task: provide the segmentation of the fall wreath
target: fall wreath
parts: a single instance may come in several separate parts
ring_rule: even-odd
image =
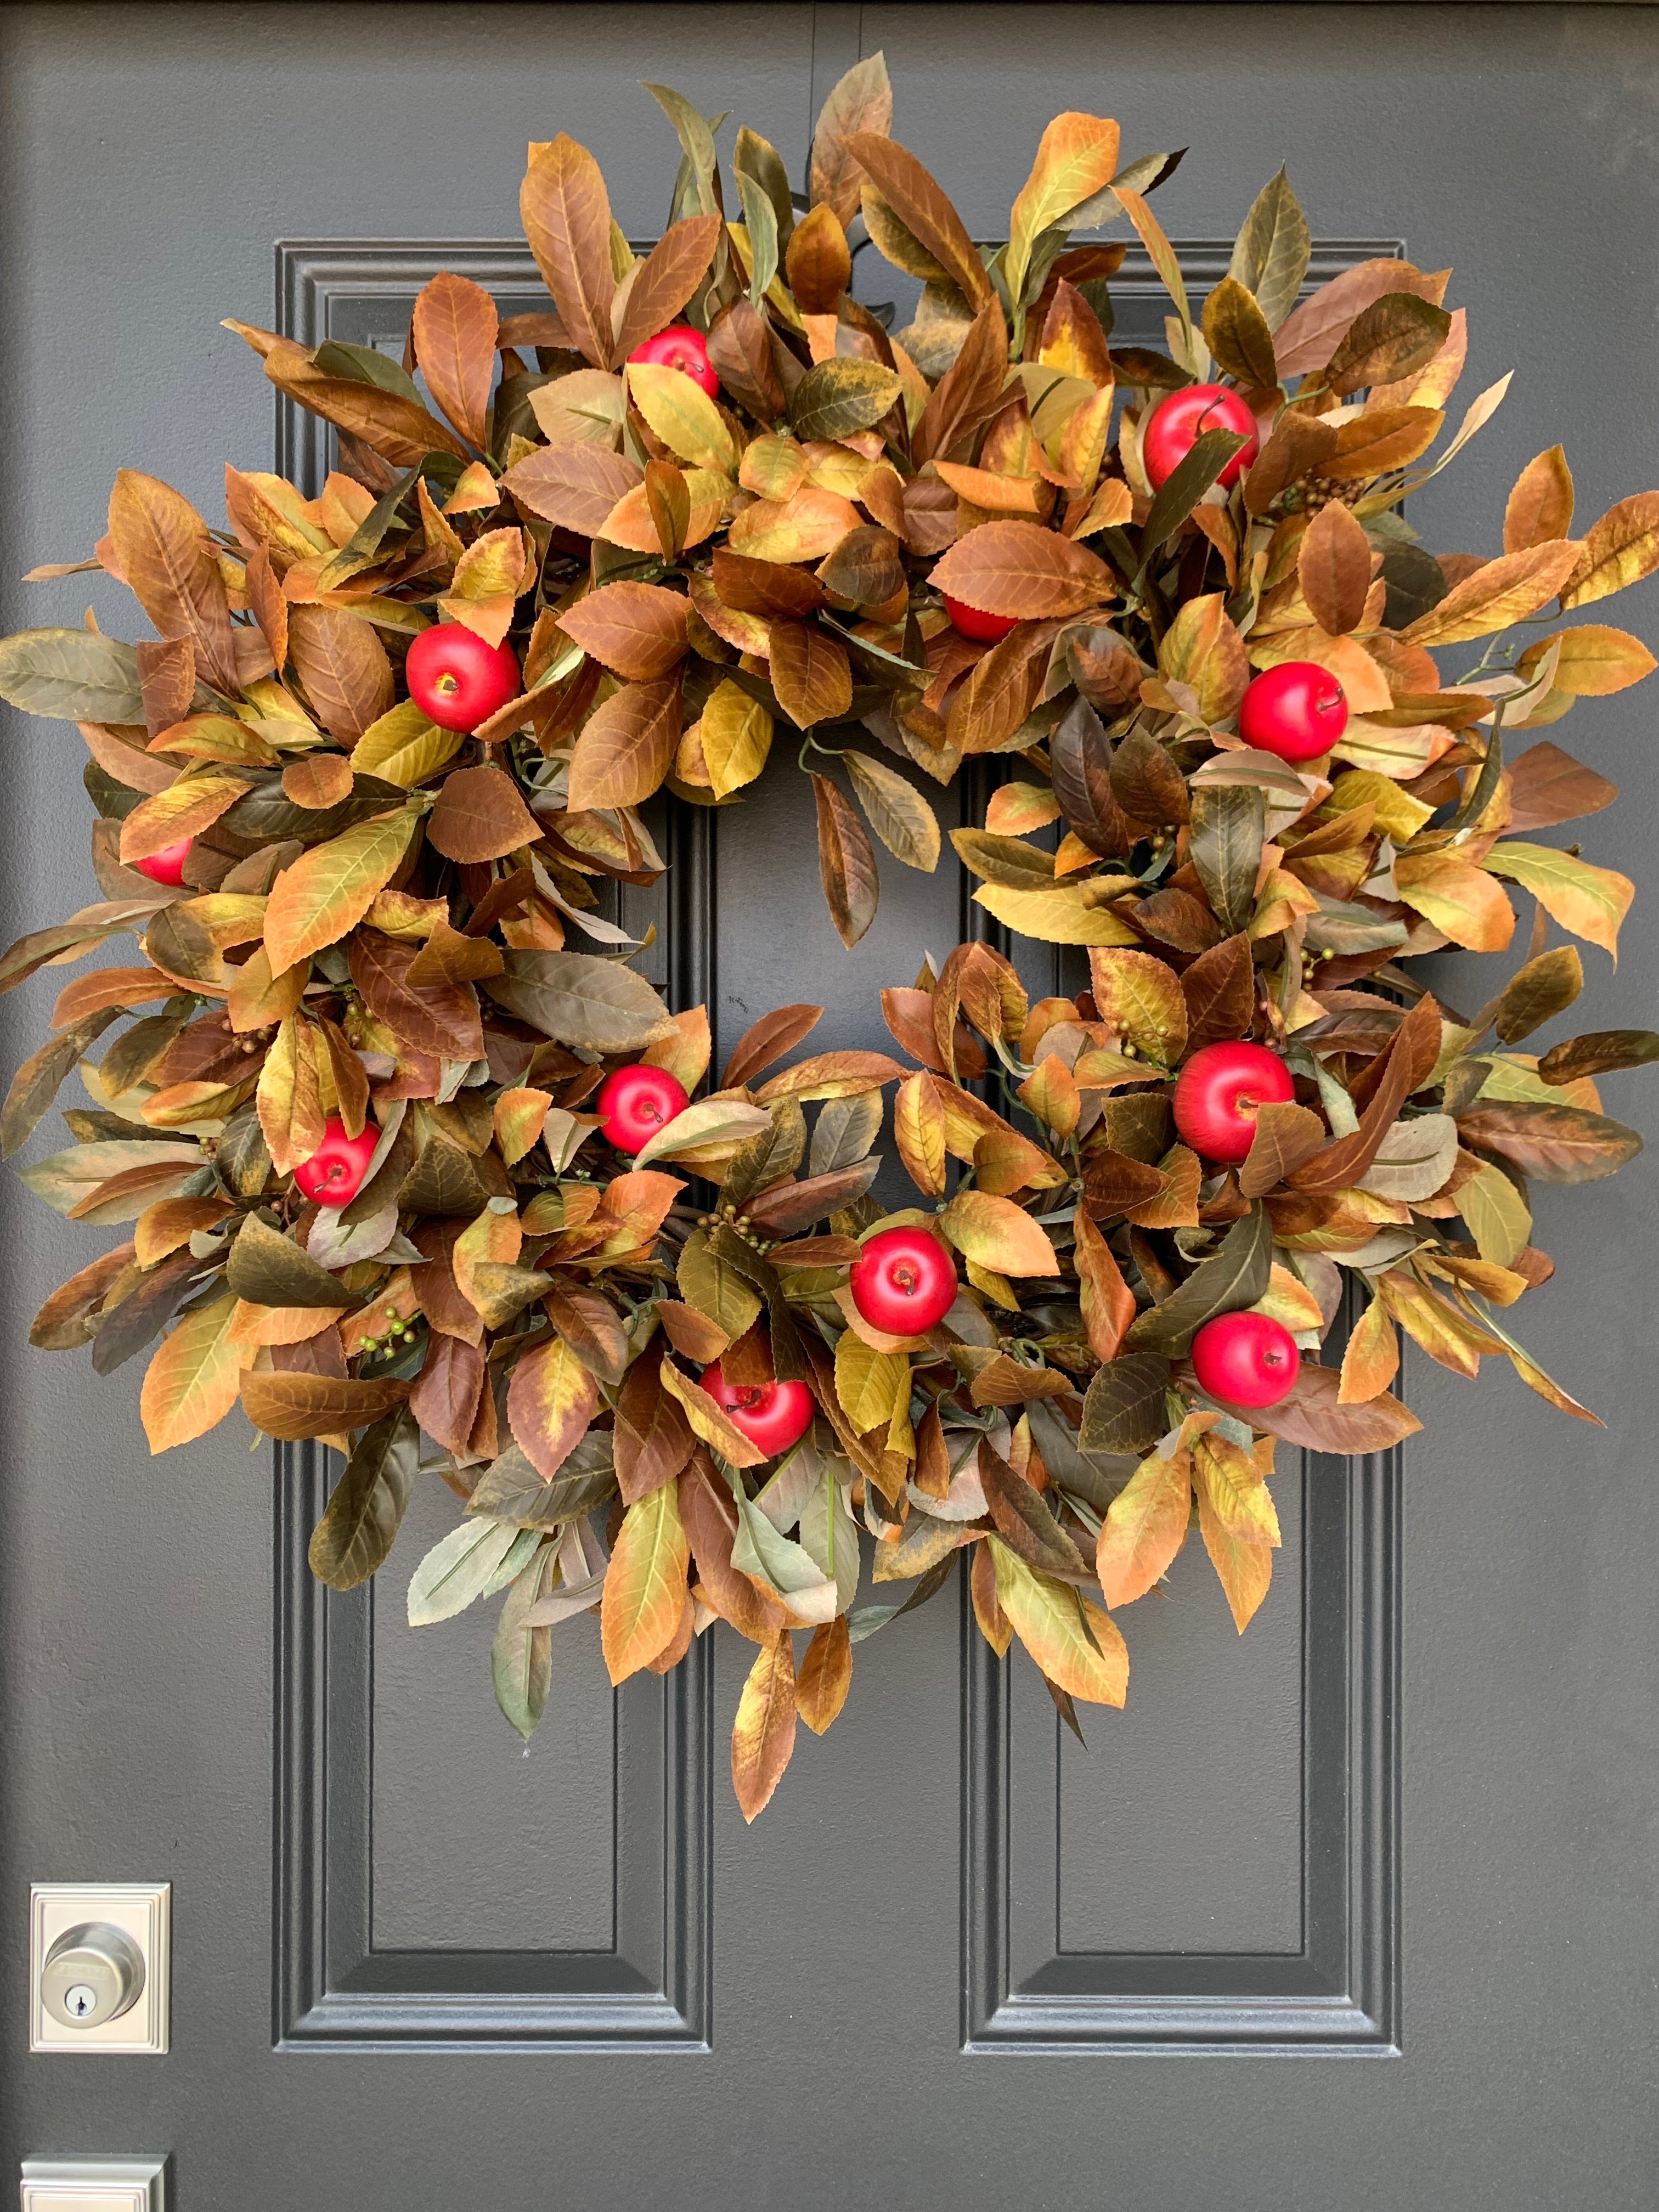
[[[592,156],[565,136],[532,148],[521,207],[551,307],[507,319],[465,278],[441,274],[419,295],[404,360],[237,325],[277,389],[336,428],[339,464],[315,497],[270,473],[227,470],[225,532],[155,479],[124,471],[92,561],[130,587],[158,635],[133,647],[86,623],[0,641],[0,696],[80,725],[100,901],[4,954],[5,987],[132,933],[139,958],[70,980],[0,1112],[0,1145],[15,1153],[76,1069],[92,1103],[64,1109],[74,1144],[21,1172],[62,1213],[133,1232],[47,1299],[31,1338],[112,1369],[150,1346],[142,1413],[156,1451],[200,1436],[238,1404],[271,1437],[325,1439],[347,1456],[310,1550],[317,1575],[347,1589],[383,1564],[416,1481],[441,1477],[465,1509],[408,1585],[416,1624],[501,1595],[493,1671],[502,1711],[527,1736],[550,1695],[552,1626],[594,1611],[612,1678],[672,1667],[717,1616],[758,1645],[733,1729],[733,1782],[752,1819],[791,1756],[797,1713],[822,1731],[848,1694],[854,1643],[940,1589],[965,1552],[975,1617],[999,1652],[1018,1636],[1073,1725],[1075,1699],[1122,1703],[1128,1662],[1113,1613],[1158,1583],[1195,1522],[1241,1631],[1267,1591],[1279,1531],[1268,1482],[1276,1441],[1337,1454],[1388,1449],[1419,1425],[1393,1395],[1401,1332],[1460,1375],[1496,1355],[1563,1412],[1588,1415],[1511,1335],[1509,1309],[1553,1270],[1533,1241],[1529,1187],[1609,1174],[1640,1140],[1602,1113],[1597,1079],[1659,1056],[1659,1036],[1621,1030],[1522,1049],[1579,991],[1581,957],[1548,924],[1612,952],[1630,882],[1530,834],[1608,805],[1614,787],[1534,730],[1654,665],[1626,632],[1562,619],[1659,567],[1659,493],[1627,498],[1574,538],[1571,475],[1558,447],[1522,472],[1495,556],[1427,553],[1401,507],[1491,416],[1508,380],[1480,393],[1437,455],[1467,337],[1438,274],[1368,260],[1304,296],[1310,234],[1283,172],[1261,191],[1198,316],[1148,198],[1178,157],[1121,161],[1115,123],[1071,112],[1049,125],[999,248],[978,247],[926,168],[891,136],[879,57],[830,95],[799,198],[775,149],[743,129],[723,179],[708,120],[655,87],[684,149],[666,230],[642,258],[621,237]],[[1079,949],[1075,994],[1031,999],[1005,954],[975,941],[883,994],[888,1051],[798,1052],[821,1010],[787,1006],[753,1024],[712,1085],[707,1014],[663,1004],[599,894],[660,870],[642,804],[738,805],[783,724],[811,753],[826,899],[848,944],[875,911],[874,836],[904,864],[935,867],[941,840],[911,769],[945,784],[969,756],[1010,757],[982,828],[954,835],[988,925]],[[1509,885],[1536,902],[1525,962],[1467,1016],[1436,1000],[1402,963],[1446,945],[1499,951],[1515,928]],[[1170,293],[1166,352],[1111,342],[1119,244],[1071,241],[1126,217]],[[853,232],[921,289],[904,327],[850,296]],[[916,1199],[874,1194],[884,1124]]]

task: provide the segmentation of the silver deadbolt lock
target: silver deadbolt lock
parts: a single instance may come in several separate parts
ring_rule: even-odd
[[[130,2011],[143,1990],[145,1972],[143,1956],[128,1933],[107,1923],[83,1923],[65,1929],[49,1948],[41,1973],[40,1995],[44,2008],[53,2019],[67,2028],[101,2029]]]

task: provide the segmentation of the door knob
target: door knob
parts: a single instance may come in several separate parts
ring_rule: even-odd
[[[143,1960],[138,1948],[124,1930],[105,1922],[79,1923],[63,1931],[48,1950],[41,1973],[40,2000],[52,2017],[67,2028],[101,2029],[131,2009],[143,1990],[145,1975]]]

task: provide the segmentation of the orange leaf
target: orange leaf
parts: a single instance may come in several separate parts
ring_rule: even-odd
[[[241,1351],[228,1334],[239,1301],[227,1295],[185,1316],[164,1340],[149,1362],[141,1392],[141,1413],[153,1455],[201,1436],[222,1419],[237,1400]]]
[[[616,1685],[653,1660],[678,1632],[684,1615],[690,1552],[679,1511],[678,1485],[665,1481],[631,1504],[624,1515],[605,1577],[600,1620],[602,1649],[612,1683]]]
[[[732,1771],[734,1790],[746,1821],[751,1823],[769,1800],[793,1752],[796,1721],[796,1686],[793,1646],[789,1632],[784,1628],[760,1649],[744,1686],[732,1735]]]

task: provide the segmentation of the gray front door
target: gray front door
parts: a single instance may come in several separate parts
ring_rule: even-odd
[[[247,1451],[228,1429],[151,1462],[131,1386],[24,1348],[33,1308],[93,1248],[6,1187],[4,1481],[0,1489],[0,2190],[35,2152],[168,2152],[183,2212],[880,2206],[1618,2209],[1651,2203],[1659,1849],[1659,1512],[1644,1442],[1659,1414],[1650,1288],[1655,1182],[1640,1168],[1545,1215],[1552,1367],[1608,1421],[1589,1431],[1503,1380],[1473,1391],[1419,1363],[1406,1386],[1427,1428],[1396,1462],[1310,1460],[1280,1492],[1286,1544],[1268,1601],[1241,1643],[1199,1558],[1129,1619],[1131,1700],[1070,1741],[1029,1665],[991,1660],[952,1592],[859,1649],[857,1695],[750,1830],[731,1799],[724,1743],[748,1653],[721,1627],[675,1677],[609,1690],[594,1638],[562,1634],[553,1708],[526,1756],[491,1705],[484,1619],[418,1638],[402,1626],[401,1580],[453,1510],[434,1484],[380,1598],[321,1601],[303,1559],[325,1474],[304,1452]],[[514,206],[525,143],[566,129],[600,153],[623,227],[649,236],[666,207],[678,150],[637,78],[664,80],[800,155],[817,99],[859,53],[884,49],[898,97],[894,131],[947,183],[976,237],[996,237],[1045,120],[1063,106],[1117,115],[1128,152],[1193,146],[1158,207],[1194,272],[1215,264],[1253,193],[1285,159],[1316,234],[1316,275],[1382,251],[1456,269],[1480,386],[1516,368],[1510,404],[1422,516],[1431,543],[1488,548],[1520,465],[1561,436],[1591,515],[1652,476],[1659,20],[1640,7],[163,6],[3,9],[3,629],[117,611],[106,580],[18,586],[22,568],[90,548],[118,466],[152,471],[216,514],[221,464],[274,465],[270,389],[221,316],[394,345],[419,283],[454,264],[510,299],[531,283]],[[794,999],[825,1001],[824,1045],[871,1044],[875,994],[966,933],[966,886],[890,869],[877,925],[848,955],[821,914],[805,788],[782,760],[745,808],[672,825],[655,975],[681,1005],[708,998],[721,1056],[757,1011]],[[27,2056],[23,1937],[30,1881],[169,1880],[173,1887],[173,2049],[164,2058]],[[6,939],[92,896],[76,743],[7,714],[0,765]],[[1605,703],[1588,757],[1626,786],[1595,857],[1639,876],[1659,787],[1645,708]],[[1582,1025],[1650,1021],[1659,903],[1644,896],[1629,927],[1617,1011],[1605,966],[1593,971]],[[9,1066],[41,1030],[55,981],[44,975],[6,1003]],[[1659,632],[1639,594],[1619,619]]]

